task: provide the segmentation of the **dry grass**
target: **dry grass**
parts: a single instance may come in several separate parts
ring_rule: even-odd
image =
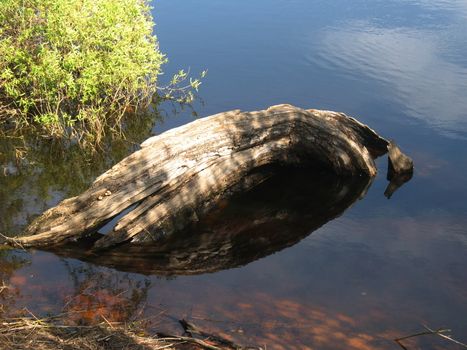
[[[120,349],[135,350],[170,350],[181,349],[177,346],[183,343],[156,338],[139,336],[132,332],[129,328],[105,322],[94,326],[70,326],[62,324],[60,318],[38,319],[32,316],[30,317],[10,319],[1,321],[0,326],[0,349],[5,350],[100,350]]]
[[[0,320],[0,350],[115,350],[194,350],[263,350],[259,347],[243,347],[221,337],[204,332],[185,320],[179,322],[185,330],[185,335],[160,335],[153,337],[139,335],[143,332],[129,326],[110,322],[102,316],[103,322],[90,326],[72,325],[66,324],[70,317],[68,313],[43,319],[39,319],[26,310],[30,314],[26,317],[19,317]]]

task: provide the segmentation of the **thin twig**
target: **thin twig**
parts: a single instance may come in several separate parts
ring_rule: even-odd
[[[109,327],[113,330],[115,329],[113,325],[109,321],[103,314],[100,314],[101,318],[107,323]]]
[[[455,343],[456,344],[462,347],[467,348],[467,344],[465,344],[452,338],[453,337],[443,334],[442,334],[441,330],[437,331],[435,331],[429,328],[428,326],[424,325],[423,326],[424,328],[433,333],[431,334],[437,335],[442,338]],[[448,329],[447,331],[449,331]]]
[[[430,330],[421,332],[413,334],[399,338],[393,339],[396,341],[400,341],[416,337],[426,335],[433,335],[436,333],[441,333],[451,331],[448,329],[440,329],[436,331],[437,332]]]
[[[441,328],[437,330],[434,330],[425,325],[421,325],[426,329],[426,331],[420,332],[406,336],[394,339],[394,341],[399,344],[398,345],[405,350],[409,350],[401,343],[401,341],[412,338],[427,335],[433,335],[438,336],[444,339],[452,342],[456,344],[465,348],[467,348],[467,344],[465,344],[452,338],[451,336],[443,334],[452,331],[449,329]]]
[[[197,335],[214,341],[220,344],[221,345],[227,346],[231,348],[237,349],[241,348],[240,346],[234,343],[229,340],[223,338],[212,334],[210,334],[200,329],[192,323],[189,322],[183,319],[178,321],[179,322],[187,334],[188,334],[193,337],[193,335]]]
[[[167,344],[169,345],[159,346],[161,347],[157,347],[153,350],[160,350],[170,348],[174,346],[176,344]],[[177,343],[179,344],[186,343],[184,342],[179,342],[181,343]]]
[[[190,337],[182,336],[164,335],[160,338],[160,340],[169,341],[167,340],[174,341],[180,341],[194,343],[198,345],[199,345],[205,349],[214,350],[224,350],[220,348],[213,345],[209,344],[202,340]]]
[[[7,285],[6,285],[4,281],[2,281],[2,285],[0,285],[0,294],[5,290],[10,289],[11,287]]]
[[[11,237],[9,237],[1,233],[0,234],[0,238],[2,238],[5,242],[0,241],[0,244],[5,244],[5,243],[16,248],[21,248],[22,250],[26,250],[22,244],[20,243],[15,239]]]

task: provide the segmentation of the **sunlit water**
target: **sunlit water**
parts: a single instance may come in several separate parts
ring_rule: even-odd
[[[364,1],[255,0],[230,2],[210,0],[161,0],[156,2],[154,11],[161,48],[170,59],[162,79],[167,81],[173,72],[190,66],[192,74],[209,69],[200,94],[204,102],[194,105],[198,115],[208,115],[231,109],[258,110],[274,104],[289,103],[302,107],[338,110],[359,118],[385,136],[395,139],[415,160],[415,177],[388,200],[384,197],[386,160],[377,161],[381,171],[365,197],[342,214],[293,246],[243,266],[207,274],[163,277],[124,272],[42,252],[0,252],[1,279],[13,288],[1,294],[3,310],[25,307],[37,314],[72,310],[84,321],[100,320],[100,314],[118,322],[136,318],[149,318],[151,328],[179,331],[174,320],[186,317],[207,329],[234,339],[240,343],[262,345],[272,349],[399,349],[392,339],[422,330],[423,323],[433,328],[448,327],[456,339],[467,343],[467,138],[467,2],[462,0]],[[2,231],[14,232],[36,214],[67,196],[78,192],[83,188],[73,184],[73,176],[79,176],[85,184],[110,165],[100,164],[88,169],[82,165],[67,178],[63,169],[49,168],[44,176],[14,174],[1,180]],[[454,345],[432,336],[406,342],[409,349],[457,349]],[[194,119],[188,110],[155,125],[154,134]]]

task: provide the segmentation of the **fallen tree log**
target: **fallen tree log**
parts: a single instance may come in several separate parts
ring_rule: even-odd
[[[360,176],[373,177],[377,170],[373,159],[386,153],[389,142],[368,127],[342,113],[316,110],[305,110],[288,105],[277,105],[262,111],[251,112],[231,111],[200,119],[146,140],[138,151],[127,157],[96,179],[89,189],[80,195],[63,201],[57,206],[46,211],[27,228],[23,236],[9,239],[9,243],[27,247],[45,247],[59,245],[88,235],[122,212],[131,207],[130,211],[120,218],[112,231],[94,243],[94,249],[104,249],[124,242],[153,241],[184,228],[208,210],[218,200],[240,190],[249,189],[265,179],[262,173],[254,171],[270,165],[311,165],[321,168],[327,168],[341,176]],[[411,161],[402,171],[411,171]]]

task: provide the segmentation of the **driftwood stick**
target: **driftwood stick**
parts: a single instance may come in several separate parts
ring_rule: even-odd
[[[178,321],[179,322],[187,334],[191,337],[199,336],[210,340],[215,342],[218,346],[222,346],[223,348],[227,347],[227,349],[237,350],[241,350],[246,348],[235,343],[229,340],[224,338],[217,335],[211,334],[202,330],[192,323],[183,319]],[[256,348],[249,347],[246,349],[252,349],[259,350],[261,348],[254,347]]]
[[[423,324],[423,328],[425,328],[425,331],[422,331],[417,333],[402,337],[394,339],[394,341],[398,343],[400,347],[406,350],[407,350],[406,346],[404,346],[401,342],[404,340],[427,335],[433,335],[438,336],[446,340],[454,343],[460,346],[460,347],[467,348],[467,344],[465,344],[457,340],[454,339],[449,335],[444,334],[452,331],[449,329],[439,328],[441,329],[434,330],[429,327]]]
[[[262,111],[251,112],[231,111],[200,119],[146,140],[138,151],[127,157],[96,179],[89,189],[78,196],[64,200],[59,205],[46,211],[27,228],[23,236],[9,239],[8,244],[26,247],[47,247],[60,245],[86,236],[131,206],[136,206],[118,221],[112,232],[95,242],[94,249],[104,249],[125,242],[155,241],[181,229],[194,222],[218,200],[227,197],[233,192],[248,189],[265,179],[249,176],[261,168],[273,165],[312,165],[319,168],[326,168],[338,175],[353,177],[373,177],[377,171],[373,158],[386,153],[389,142],[367,126],[344,114],[330,111],[306,110],[288,105],[277,105]]]
[[[438,336],[444,339],[454,343],[464,348],[467,348],[467,344],[463,343],[452,338],[451,336],[443,334],[443,333],[451,331],[448,329],[432,330],[432,329],[425,325],[423,327],[433,334]]]
[[[188,343],[192,343],[198,345],[203,349],[214,350],[226,350],[212,345],[204,341],[196,338],[184,336],[179,336],[162,333],[157,334],[160,340],[169,341],[183,342]]]

